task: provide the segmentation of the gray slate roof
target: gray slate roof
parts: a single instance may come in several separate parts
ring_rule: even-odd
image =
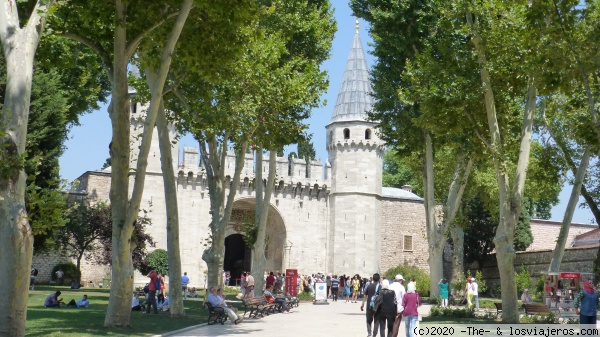
[[[409,192],[400,188],[384,187],[382,187],[382,197],[386,198],[401,199],[407,200],[424,201],[424,199],[411,192]]]
[[[355,34],[352,46],[348,58],[342,81],[330,123],[331,122],[350,121],[364,121],[368,118],[366,112],[371,110],[373,106],[373,97],[371,96],[372,90],[369,76],[367,63],[358,31]]]

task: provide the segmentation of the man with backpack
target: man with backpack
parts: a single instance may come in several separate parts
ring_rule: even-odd
[[[379,320],[375,318],[376,313],[374,309],[374,301],[376,296],[379,292],[380,288],[380,276],[377,272],[373,276],[372,281],[367,287],[364,294],[362,301],[361,307],[361,311],[364,311],[365,302],[367,302],[366,318],[367,326],[368,337],[376,337],[379,329]],[[372,328],[373,321],[375,321],[374,323],[373,330]],[[373,334],[370,333],[373,331]]]
[[[161,286],[160,285],[160,279],[157,274],[155,270],[151,270],[147,276],[152,280],[149,282],[148,289],[149,287],[146,314],[150,314],[150,307],[152,306],[154,309],[154,314],[158,314],[158,310],[157,306],[156,297],[157,290],[160,290]]]
[[[30,277],[30,290],[34,290],[34,288],[35,280],[38,274],[38,270],[34,267],[31,268]]]

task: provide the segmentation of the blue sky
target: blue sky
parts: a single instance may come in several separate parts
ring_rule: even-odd
[[[81,126],[74,126],[65,145],[66,151],[60,159],[61,171],[61,176],[70,181],[74,180],[87,171],[100,169],[105,161],[109,157],[108,148],[111,136],[111,125],[105,105],[99,110],[81,117],[80,120]],[[322,98],[328,102],[325,107],[313,110],[311,118],[307,120],[309,131],[313,136],[317,159],[326,162],[327,154],[325,147],[325,125],[329,122],[341,83],[347,56],[350,50],[355,30],[355,20],[348,5],[348,0],[332,0],[338,26],[338,30],[334,38],[331,58],[323,64],[322,68],[327,70],[330,78],[329,90]],[[564,186],[560,196],[561,203],[552,209],[552,220],[561,220],[571,191],[570,186]],[[370,67],[374,64],[374,59],[368,52],[373,49],[369,46],[371,41],[366,23],[360,21],[360,33],[364,48],[367,53],[367,61]],[[587,209],[577,208],[573,221],[579,223],[591,223],[593,218],[591,212]],[[183,137],[180,142],[180,146],[198,146],[191,137]],[[294,147],[286,150],[287,151],[296,151]]]

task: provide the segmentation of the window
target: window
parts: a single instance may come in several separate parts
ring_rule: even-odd
[[[344,139],[350,139],[350,131],[347,127],[345,130],[344,128]]]
[[[406,251],[413,251],[413,236],[411,235],[404,235],[403,240],[403,250]]]
[[[329,134],[329,141],[328,141],[329,143],[333,142],[333,131],[330,131]]]
[[[371,139],[371,131],[370,129],[366,129],[365,132],[365,139],[367,140]]]

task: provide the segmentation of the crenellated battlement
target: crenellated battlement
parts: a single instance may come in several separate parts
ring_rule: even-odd
[[[374,151],[374,150],[383,152],[385,149],[385,144],[381,141],[367,140],[359,139],[361,140],[350,139],[340,140],[331,143],[327,145],[327,151],[335,151],[344,152],[360,150],[361,151]]]
[[[297,197],[319,198],[327,193],[331,182],[331,166],[328,162],[325,167],[320,160],[312,160],[307,164],[304,159],[296,158],[276,157],[276,177],[277,185],[274,192],[275,196],[282,195]],[[177,181],[178,186],[184,189],[197,189],[208,192],[207,180],[204,168],[198,164],[198,148],[184,147],[182,163],[179,167]],[[245,153],[244,158],[244,167],[241,171],[239,193],[254,191],[256,169],[254,153]],[[229,185],[235,172],[235,164],[236,158],[235,153],[230,151],[227,155],[225,161],[225,174]],[[267,154],[263,158],[263,179],[267,178],[270,163]]]

